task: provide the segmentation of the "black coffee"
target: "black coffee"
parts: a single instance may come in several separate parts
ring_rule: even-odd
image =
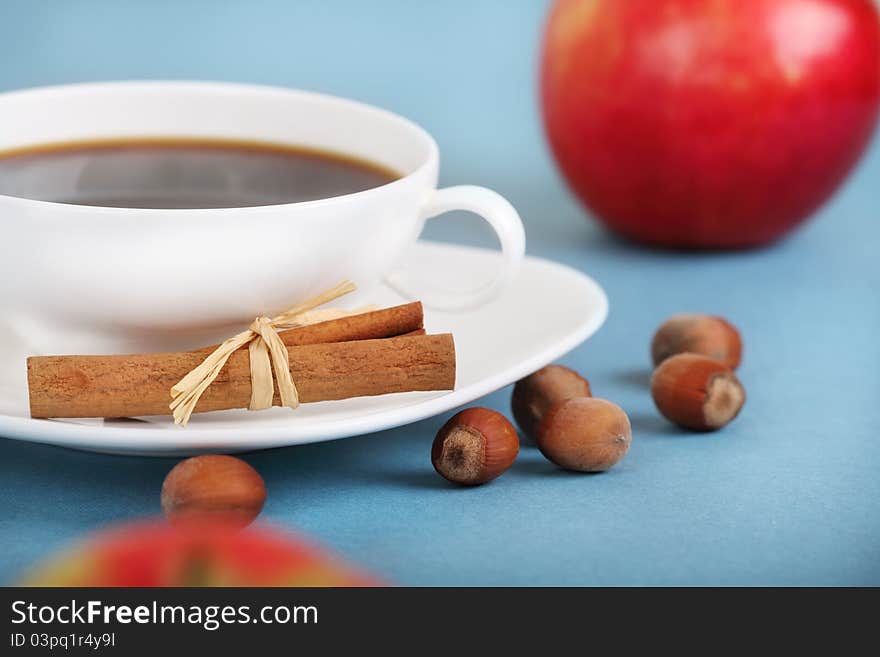
[[[95,206],[146,208],[207,208],[273,205],[326,198],[373,188],[400,178],[398,174],[377,164],[328,152],[292,146],[242,141],[168,138],[164,139],[123,139],[38,146],[0,153],[0,194],[31,199]]]

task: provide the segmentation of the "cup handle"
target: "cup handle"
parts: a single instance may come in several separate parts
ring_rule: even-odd
[[[454,210],[470,211],[482,217],[494,230],[500,242],[502,257],[501,269],[490,279],[469,290],[462,291],[450,290],[432,285],[416,292],[408,274],[405,270],[398,270],[386,276],[385,282],[404,297],[422,300],[426,306],[441,310],[467,310],[485,304],[498,296],[517,273],[525,253],[525,231],[520,217],[515,209],[504,197],[487,188],[469,185],[461,185],[436,190],[421,211],[421,217],[426,220]]]

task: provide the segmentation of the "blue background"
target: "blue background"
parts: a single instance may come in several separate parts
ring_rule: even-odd
[[[75,81],[134,78],[195,78],[270,83],[335,93],[383,106],[418,121],[437,137],[443,156],[441,183],[474,183],[493,187],[513,201],[526,221],[530,253],[558,260],[592,275],[606,288],[612,304],[608,322],[596,336],[562,360],[590,378],[596,394],[619,402],[633,419],[634,439],[630,454],[613,471],[593,477],[557,471],[532,448],[524,448],[513,469],[488,487],[453,489],[433,473],[428,457],[433,434],[449,414],[395,430],[343,441],[256,453],[246,457],[266,477],[269,493],[264,519],[304,531],[394,583],[413,584],[880,584],[880,293],[878,193],[880,154],[876,145],[833,201],[791,239],[771,248],[738,254],[684,255],[646,250],[615,240],[586,218],[557,175],[542,136],[536,97],[536,53],[545,3],[468,0],[432,3],[402,0],[265,2],[172,1],[4,2],[0,8],[0,89]],[[0,439],[0,581],[10,582],[28,565],[95,527],[158,512],[158,492],[171,460],[102,456]],[[663,317],[684,310],[724,314],[740,326],[747,348],[740,374],[750,398],[739,420],[712,436],[682,433],[658,417],[647,391],[649,339]],[[480,223],[463,214],[432,226],[430,237],[490,246],[493,240]],[[510,390],[505,388],[479,402],[507,413]]]

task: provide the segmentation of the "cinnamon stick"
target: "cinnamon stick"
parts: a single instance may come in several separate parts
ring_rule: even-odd
[[[423,308],[421,302],[416,301],[402,305],[340,318],[277,332],[286,346],[293,346],[391,337],[410,333],[423,328]],[[193,351],[197,353],[208,354],[219,345],[213,345]]]
[[[169,414],[170,388],[200,363],[204,356],[202,352],[99,356],[54,356],[32,357],[27,360],[31,416],[37,418],[62,417],[127,417]],[[420,390],[449,390],[455,386],[455,352],[452,334],[406,336],[288,347],[290,371],[302,402],[310,402]],[[233,354],[213,384],[205,391],[194,412],[201,412],[248,407],[251,391],[248,350],[239,350]],[[280,403],[276,392],[275,405]]]

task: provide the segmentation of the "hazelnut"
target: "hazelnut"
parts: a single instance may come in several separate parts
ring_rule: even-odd
[[[671,356],[681,353],[696,353],[713,359],[722,363],[731,370],[739,366],[741,360],[742,344],[739,332],[734,326],[721,317],[695,314],[680,314],[669,318],[659,327],[652,339],[651,350],[653,362],[655,367]]]
[[[236,527],[243,527],[249,524],[259,515],[267,496],[263,479],[249,464],[235,457],[223,455],[203,455],[187,459],[177,464],[166,476],[161,491],[161,505],[166,518],[173,524],[195,521],[220,521]]]
[[[744,388],[733,372],[719,362],[704,356],[686,353],[673,356],[665,360],[654,372],[651,382],[651,390],[654,401],[659,411],[672,422],[686,428],[703,431],[719,429],[727,424],[738,414],[746,399]]]
[[[558,402],[577,397],[591,397],[591,391],[589,382],[572,369],[559,365],[549,365],[526,377],[517,382],[514,387],[511,402],[513,416],[524,433],[533,440],[536,440],[538,424],[548,409]]]
[[[431,455],[433,466],[439,474],[451,482],[467,485],[483,484],[497,477],[510,467],[516,458],[519,450],[519,441],[515,428],[502,414],[487,408],[476,407],[461,411],[450,419],[439,431],[433,443]]]
[[[622,459],[629,449],[632,435],[630,422],[625,412],[617,405],[607,400],[581,397],[562,401],[550,408],[539,423],[537,443],[542,454],[552,462],[566,469],[585,472],[599,472],[609,469]]]

